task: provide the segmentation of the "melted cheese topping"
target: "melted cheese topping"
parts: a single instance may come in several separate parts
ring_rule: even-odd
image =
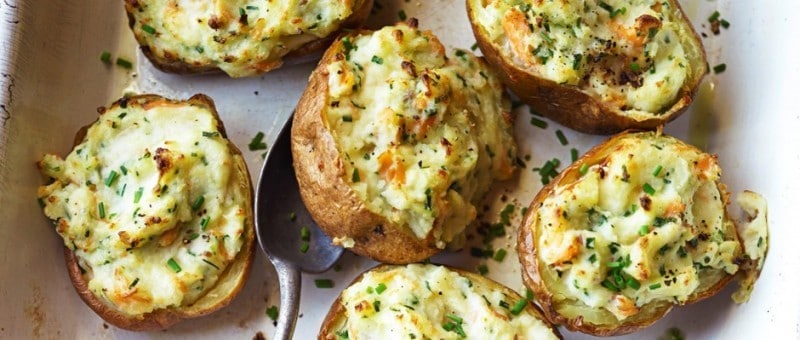
[[[425,238],[432,233],[440,248],[453,241],[477,215],[476,203],[488,189],[493,179],[506,179],[512,175],[516,149],[511,130],[510,103],[504,96],[500,82],[481,60],[466,51],[456,51],[456,56],[448,58],[441,43],[431,34],[402,24],[394,27],[387,27],[368,35],[351,36],[341,39],[342,50],[338,59],[327,66],[329,76],[327,106],[324,117],[345,162],[347,180],[369,210],[399,225],[407,225],[418,238]]]
[[[441,266],[414,264],[408,266],[368,272],[357,282],[342,292],[341,300],[346,312],[346,323],[335,330],[339,339],[346,333],[349,339],[415,338],[420,339],[459,339],[460,330],[467,338],[480,339],[558,339],[549,327],[526,308],[516,315],[510,311],[518,301],[524,301],[522,297],[492,282],[474,282],[465,276]]]
[[[573,183],[556,188],[554,193],[545,199],[535,216],[541,235],[537,236],[538,255],[548,271],[558,272],[560,292],[591,307],[605,308],[621,320],[636,314],[641,306],[652,301],[685,302],[703,284],[701,276],[713,271],[734,274],[738,269],[735,259],[741,251],[734,226],[725,216],[726,199],[716,184],[720,175],[720,168],[715,157],[704,153],[673,138],[649,133],[625,135],[615,143],[614,151],[599,164],[589,165],[585,174]]]
[[[474,5],[473,12],[477,22],[493,43],[499,46],[502,54],[518,66],[539,76],[561,84],[571,85],[631,116],[643,119],[656,115],[672,106],[684,84],[696,70],[692,70],[689,60],[691,51],[686,51],[683,45],[693,33],[685,31],[680,18],[675,16],[676,11],[668,2],[620,0],[541,1],[525,0],[488,0],[485,5]]]
[[[212,287],[243,245],[246,196],[240,184],[235,181],[234,156],[228,144],[217,129],[219,123],[207,107],[162,100],[141,105],[129,104],[110,108],[90,127],[84,140],[65,159],[47,154],[40,163],[43,174],[54,179],[49,185],[40,187],[38,193],[46,215],[56,222],[56,231],[63,237],[65,245],[74,252],[90,280],[88,286],[95,296],[106,301],[125,315],[140,315],[157,309],[187,305],[201,297]]]
[[[132,12],[135,22],[133,29],[139,40],[157,56],[169,60],[179,60],[186,64],[216,66],[231,76],[239,77],[256,75],[280,66],[282,57],[309,42],[326,37],[339,29],[341,24],[352,14],[355,6],[364,3],[360,0],[288,0],[276,1],[232,0],[217,1],[199,0],[136,0],[137,6]]]

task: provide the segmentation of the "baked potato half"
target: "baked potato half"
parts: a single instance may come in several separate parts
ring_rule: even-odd
[[[373,0],[325,0],[317,1],[295,0],[274,1],[194,0],[171,1],[165,0],[124,0],[130,27],[144,54],[157,68],[165,72],[186,74],[193,73],[203,73],[220,70],[232,77],[255,76],[280,67],[284,60],[296,59],[324,49],[343,30],[357,28],[365,21],[372,7]]]
[[[490,64],[499,70],[504,81],[524,102],[547,117],[578,131],[596,134],[609,134],[628,129],[653,129],[676,118],[687,109],[707,70],[706,56],[701,41],[676,0],[656,1],[607,0],[601,1],[471,0],[467,4],[470,20],[478,45]]]
[[[511,289],[480,275],[444,266],[428,264],[411,264],[404,266],[382,265],[364,273],[345,289],[333,304],[321,327],[318,339],[322,340],[382,338],[391,335],[395,338],[426,339],[454,339],[463,338],[486,339],[561,339],[559,331],[545,319],[537,307]]]
[[[534,293],[537,302],[551,322],[564,325],[571,330],[602,336],[630,333],[650,325],[662,317],[675,305],[686,305],[717,294],[737,273],[748,259],[734,223],[727,213],[729,195],[720,179],[721,171],[716,158],[676,139],[657,132],[626,132],[614,136],[591,150],[566,169],[536,195],[519,229],[517,249],[525,283]],[[765,251],[766,242],[756,241],[753,245]],[[766,218],[764,214],[762,232],[766,241]]]
[[[196,95],[185,101],[168,100],[153,94],[124,98],[101,110],[99,119],[78,131],[73,150],[64,159],[48,153],[38,164],[40,171],[52,181],[38,189],[38,196],[46,216],[54,222],[56,231],[63,239],[69,276],[77,292],[87,305],[111,325],[135,331],[163,329],[183,320],[208,314],[228,304],[241,289],[248,275],[254,252],[254,227],[250,176],[241,152],[229,141],[211,99],[203,95]]]
[[[477,216],[476,205],[493,181],[509,178],[515,170],[516,146],[513,137],[510,105],[499,80],[480,59],[465,51],[458,50],[453,57],[447,57],[444,47],[432,33],[417,29],[415,20],[374,31],[358,31],[343,36],[334,42],[312,74],[295,112],[291,134],[293,160],[302,199],[315,221],[334,241],[358,254],[386,263],[399,264],[420,261],[448,246],[457,247],[464,241],[463,231]]]

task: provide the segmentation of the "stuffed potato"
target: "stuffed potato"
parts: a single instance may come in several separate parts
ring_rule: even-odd
[[[373,32],[361,31],[343,36],[331,46],[314,72],[295,112],[292,130],[292,150],[295,168],[302,198],[313,218],[333,240],[359,254],[387,263],[408,263],[423,260],[449,245],[457,247],[464,239],[463,231],[477,216],[476,205],[493,181],[509,178],[515,170],[516,147],[513,137],[509,101],[504,94],[500,82],[480,59],[465,51],[457,51],[453,57],[447,57],[443,46],[432,33],[416,29],[416,21],[412,19],[409,24],[402,23]]]
[[[631,132],[617,135],[593,149],[565,170],[535,197],[520,228],[517,248],[522,266],[524,280],[549,319],[570,329],[602,336],[629,333],[648,326],[663,316],[675,305],[689,304],[715,294],[729,282],[747,260],[735,225],[726,212],[729,194],[719,180],[721,171],[716,158],[676,139],[656,132]],[[752,235],[763,233],[763,241],[753,241],[753,256],[766,253],[766,238],[766,208],[764,202],[762,227]]]
[[[325,48],[338,33],[347,28],[356,28],[364,22],[372,7],[372,0],[337,0],[309,1],[301,0],[279,1],[239,1],[227,0],[219,1],[197,0],[170,1],[165,0],[125,0],[125,6],[129,19],[129,24],[146,57],[158,68],[165,72],[182,73],[202,73],[219,69],[233,77],[240,77],[258,75],[280,67],[285,59],[297,58]]]
[[[469,16],[479,46],[489,62],[498,69],[507,85],[526,103],[549,118],[578,131],[603,134],[618,132],[629,128],[652,129],[674,119],[686,110],[707,70],[707,64],[703,46],[677,1],[641,1],[621,0],[593,1],[467,0]]]
[[[346,339],[371,339],[385,337],[419,339],[455,339],[462,338],[485,339],[560,339],[560,334],[542,315],[532,303],[512,290],[480,275],[442,266],[426,264],[413,264],[405,266],[380,266],[361,275],[351,286],[344,290],[334,303],[324,321],[318,339],[323,340]]]
[[[73,151],[64,159],[54,155],[46,155],[38,164],[41,170],[52,182],[39,188],[38,193],[45,215],[54,221],[56,231],[63,239],[70,278],[81,298],[100,316],[112,325],[132,330],[162,329],[182,320],[207,314],[228,304],[243,285],[248,274],[254,249],[254,228],[252,208],[252,189],[247,168],[239,150],[225,138],[225,131],[210,98],[199,94],[186,101],[175,101],[152,95],[122,98],[102,112],[97,121],[79,131]]]

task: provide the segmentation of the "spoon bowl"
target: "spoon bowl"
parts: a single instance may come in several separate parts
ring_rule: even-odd
[[[273,145],[268,152],[258,182],[255,204],[255,219],[257,235],[260,246],[274,266],[278,275],[280,290],[280,304],[275,339],[290,339],[293,333],[298,313],[301,284],[301,272],[318,273],[329,270],[342,254],[343,248],[332,245],[332,240],[320,230],[306,209],[301,198],[294,170],[290,145],[293,114],[284,124]],[[303,230],[307,230],[308,235],[304,238]]]

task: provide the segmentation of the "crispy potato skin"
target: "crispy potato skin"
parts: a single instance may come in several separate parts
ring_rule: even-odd
[[[338,35],[346,30],[358,28],[364,23],[369,15],[373,5],[373,0],[364,0],[360,7],[354,11],[350,17],[342,23],[341,28],[324,39],[320,39],[312,41],[289,53],[282,58],[272,63],[271,67],[264,70],[266,72],[276,69],[282,66],[285,60],[299,60],[314,53],[324,50]],[[158,69],[163,72],[178,74],[194,74],[217,73],[222,71],[213,65],[199,64],[191,64],[183,62],[176,58],[160,58],[154,55],[145,43],[144,39],[137,35],[135,37],[144,56]],[[124,0],[129,26],[132,30],[136,22],[133,13],[139,5],[137,0]]]
[[[327,65],[332,62],[342,47],[341,41],[337,40],[327,51],[310,77],[308,86],[300,99],[294,115],[291,137],[293,163],[303,201],[315,221],[331,237],[349,237],[355,240],[355,246],[348,249],[360,255],[366,256],[381,262],[393,264],[401,264],[421,261],[440,251],[431,237],[423,240],[419,239],[407,228],[392,223],[383,217],[369,211],[360,198],[345,181],[345,173],[343,161],[339,155],[334,139],[323,120],[322,113],[327,102],[328,82]]]
[[[639,120],[626,116],[618,109],[611,107],[583,92],[575,86],[563,85],[536,75],[519,67],[514,62],[504,58],[498,47],[490,41],[484,31],[476,22],[470,3],[475,1],[466,1],[469,18],[479,47],[489,63],[496,69],[506,85],[525,103],[548,118],[577,131],[593,134],[613,134],[628,129],[653,130],[675,119],[687,110],[702,81],[702,76],[695,81],[684,85],[678,94],[675,103],[656,117],[643,120]],[[668,0],[671,6],[686,25],[693,41],[701,47],[703,64],[693,66],[703,70],[703,74],[707,74],[706,55],[699,37],[677,1]]]
[[[596,146],[563,171],[545,187],[540,190],[531,203],[518,231],[517,248],[523,280],[526,286],[533,291],[536,301],[550,322],[561,325],[572,331],[577,331],[598,336],[610,336],[628,334],[644,329],[659,320],[671,310],[674,304],[669,302],[655,301],[643,306],[640,313],[629,318],[623,322],[611,324],[593,324],[585,321],[580,317],[571,319],[560,314],[557,310],[557,300],[553,297],[560,293],[549,288],[542,276],[542,272],[546,264],[540,262],[536,246],[539,233],[535,228],[536,220],[536,211],[539,205],[559,187],[573,183],[580,177],[580,165],[585,164],[591,165],[602,163],[607,156],[612,153],[617,145],[616,141],[629,134],[638,131],[626,131],[613,136],[606,141]],[[691,304],[714,295],[724,288],[736,275],[727,275],[706,290],[696,292],[689,298],[685,304]],[[729,198],[724,184],[718,181],[717,186],[722,194],[726,206]],[[731,220],[726,209],[725,220]],[[581,304],[582,308],[590,309],[592,308]]]
[[[234,260],[223,273],[218,282],[207,294],[191,305],[177,308],[162,309],[146,314],[139,318],[131,317],[120,313],[93,294],[88,287],[89,278],[79,266],[77,256],[68,248],[64,246],[64,255],[69,275],[75,289],[84,302],[105,321],[115,326],[134,331],[148,331],[165,329],[183,320],[207,315],[229,304],[243,287],[250,270],[255,248],[255,230],[253,208],[253,191],[248,170],[240,150],[228,140],[228,145],[234,154],[236,180],[246,196],[247,203],[245,207],[246,211],[244,242],[240,251]],[[217,119],[219,130],[222,136],[227,138],[224,127],[212,100],[205,95],[199,94],[189,98],[188,103],[209,108]],[[140,95],[121,99],[111,105],[118,106],[125,101],[129,105],[142,105],[150,102],[163,101],[163,97],[155,95]],[[85,137],[90,124],[78,130],[74,144],[79,144]]]
[[[318,336],[318,340],[335,340],[336,326],[346,321],[346,311],[342,303],[340,295],[333,303],[322,324]],[[511,296],[519,296],[518,293],[503,285],[481,275],[474,273],[451,267],[446,268],[466,277],[478,285],[489,285]],[[538,307],[534,303],[529,303],[526,307],[527,311],[533,314],[549,326],[558,338],[563,339],[557,328],[549,321]],[[361,280],[366,272],[374,271],[378,272],[383,271],[387,271],[395,268],[395,266],[385,265],[379,265],[361,274],[352,281],[350,285],[357,283]]]

